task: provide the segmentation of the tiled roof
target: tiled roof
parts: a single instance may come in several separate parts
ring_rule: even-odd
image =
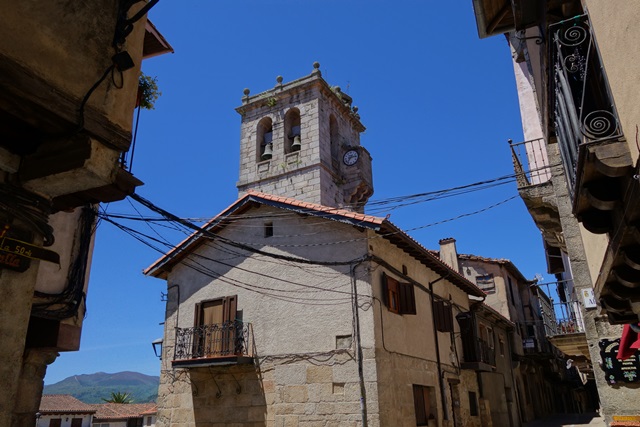
[[[347,210],[301,201],[291,198],[264,193],[249,189],[247,193],[201,227],[206,230],[213,231],[219,227],[223,227],[227,224],[226,220],[232,215],[240,213],[251,206],[251,202],[256,202],[311,215],[318,216],[340,222],[344,222],[363,227],[378,229],[385,220],[385,218],[362,214]],[[154,276],[165,265],[174,263],[181,260],[181,254],[190,252],[198,246],[200,239],[200,232],[196,231],[148,267],[142,273]]]
[[[312,213],[322,213],[350,218],[362,222],[380,225],[384,222],[385,218],[368,215],[355,212],[348,210],[330,207],[312,203],[301,201],[291,198],[273,195],[252,190],[248,190],[247,195],[257,197],[262,199],[284,204],[292,207],[296,207],[309,210]]]
[[[105,403],[103,404],[97,404],[91,405],[96,412],[94,416],[94,420],[125,420],[131,418],[137,418],[145,415],[152,414],[157,412],[157,407],[155,403],[142,403],[138,404],[132,403],[127,404],[117,403]]]
[[[251,206],[251,201],[283,209],[345,223],[360,227],[372,229],[397,246],[410,253],[436,272],[443,275],[452,283],[467,293],[477,296],[486,295],[476,285],[444,263],[436,256],[386,218],[373,216],[342,209],[302,201],[291,198],[263,193],[250,189],[246,194],[221,213],[201,227],[213,233],[228,224],[228,220],[232,215],[240,213]],[[168,252],[145,270],[144,274],[160,277],[175,264],[198,247],[202,240],[200,232],[196,232]]]
[[[40,414],[72,413],[94,413],[95,409],[90,405],[82,402],[76,398],[70,395],[46,395],[45,393],[42,397],[39,409]]]

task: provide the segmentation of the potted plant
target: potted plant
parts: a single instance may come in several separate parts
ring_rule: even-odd
[[[161,94],[161,93],[158,89],[156,77],[151,77],[141,72],[139,77],[139,81],[137,102],[136,106],[142,108],[152,110],[150,109],[154,109],[155,102]]]

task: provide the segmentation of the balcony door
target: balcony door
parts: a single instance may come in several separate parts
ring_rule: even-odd
[[[197,304],[196,309],[196,328],[198,332],[194,344],[194,356],[201,357],[209,358],[226,356],[235,354],[236,328],[235,324],[237,308],[237,296],[231,296],[207,301]]]

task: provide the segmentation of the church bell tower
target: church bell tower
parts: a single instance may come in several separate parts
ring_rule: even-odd
[[[373,193],[370,153],[360,145],[360,133],[366,129],[361,123],[357,107],[352,106],[352,99],[337,87],[330,87],[321,75],[320,64],[316,62],[311,74],[288,83],[282,83],[282,77],[278,75],[276,87],[251,97],[249,89],[245,89],[241,106],[235,110],[241,115],[240,171],[237,185],[240,196],[250,189],[331,207],[363,212],[365,203]]]

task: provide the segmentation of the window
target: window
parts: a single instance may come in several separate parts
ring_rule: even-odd
[[[71,425],[71,427],[82,427],[82,418],[72,418]]]
[[[433,399],[433,387],[428,387],[420,385],[413,385],[414,406],[416,417],[416,426],[428,426],[428,420],[436,418],[435,413],[435,402]],[[433,407],[431,406],[433,401]]]
[[[437,300],[433,302],[434,311],[433,316],[436,327],[437,330],[441,332],[454,332],[453,323],[453,317],[452,306],[449,301],[441,300]]]
[[[383,289],[383,296],[385,304],[390,311],[399,314],[416,314],[415,293],[413,285],[409,283],[401,283],[383,273],[382,277]]]
[[[52,418],[49,423],[49,427],[61,427],[62,419],[60,418]]]
[[[499,347],[500,355],[503,356],[504,356],[505,353],[504,342],[500,337],[499,342]]]
[[[231,296],[214,300],[204,301],[195,305],[195,326],[196,332],[193,339],[193,357],[206,357],[210,358],[235,354],[236,350],[236,326],[235,322],[237,313],[237,296]]]
[[[152,417],[150,416],[148,416],[146,422],[146,426],[151,426],[152,424]]]
[[[273,224],[272,222],[267,222],[266,224],[265,222],[264,237],[266,238],[271,237],[274,235]]]
[[[131,418],[133,419],[129,419],[127,423],[127,427],[142,427],[143,425],[143,418]]]
[[[515,298],[512,281],[510,277],[507,277],[508,283],[508,288],[511,302],[514,307],[516,306]]]
[[[476,394],[475,392],[470,391],[468,392],[469,398],[469,403],[470,415],[473,416],[477,416],[479,415],[477,399]]]
[[[485,342],[488,346],[489,348],[494,349],[494,340],[493,329],[487,325],[481,324],[479,326],[481,340]]]
[[[484,275],[480,275],[476,276],[476,283],[478,287],[486,293],[495,293],[495,283],[493,274],[486,274]]]

